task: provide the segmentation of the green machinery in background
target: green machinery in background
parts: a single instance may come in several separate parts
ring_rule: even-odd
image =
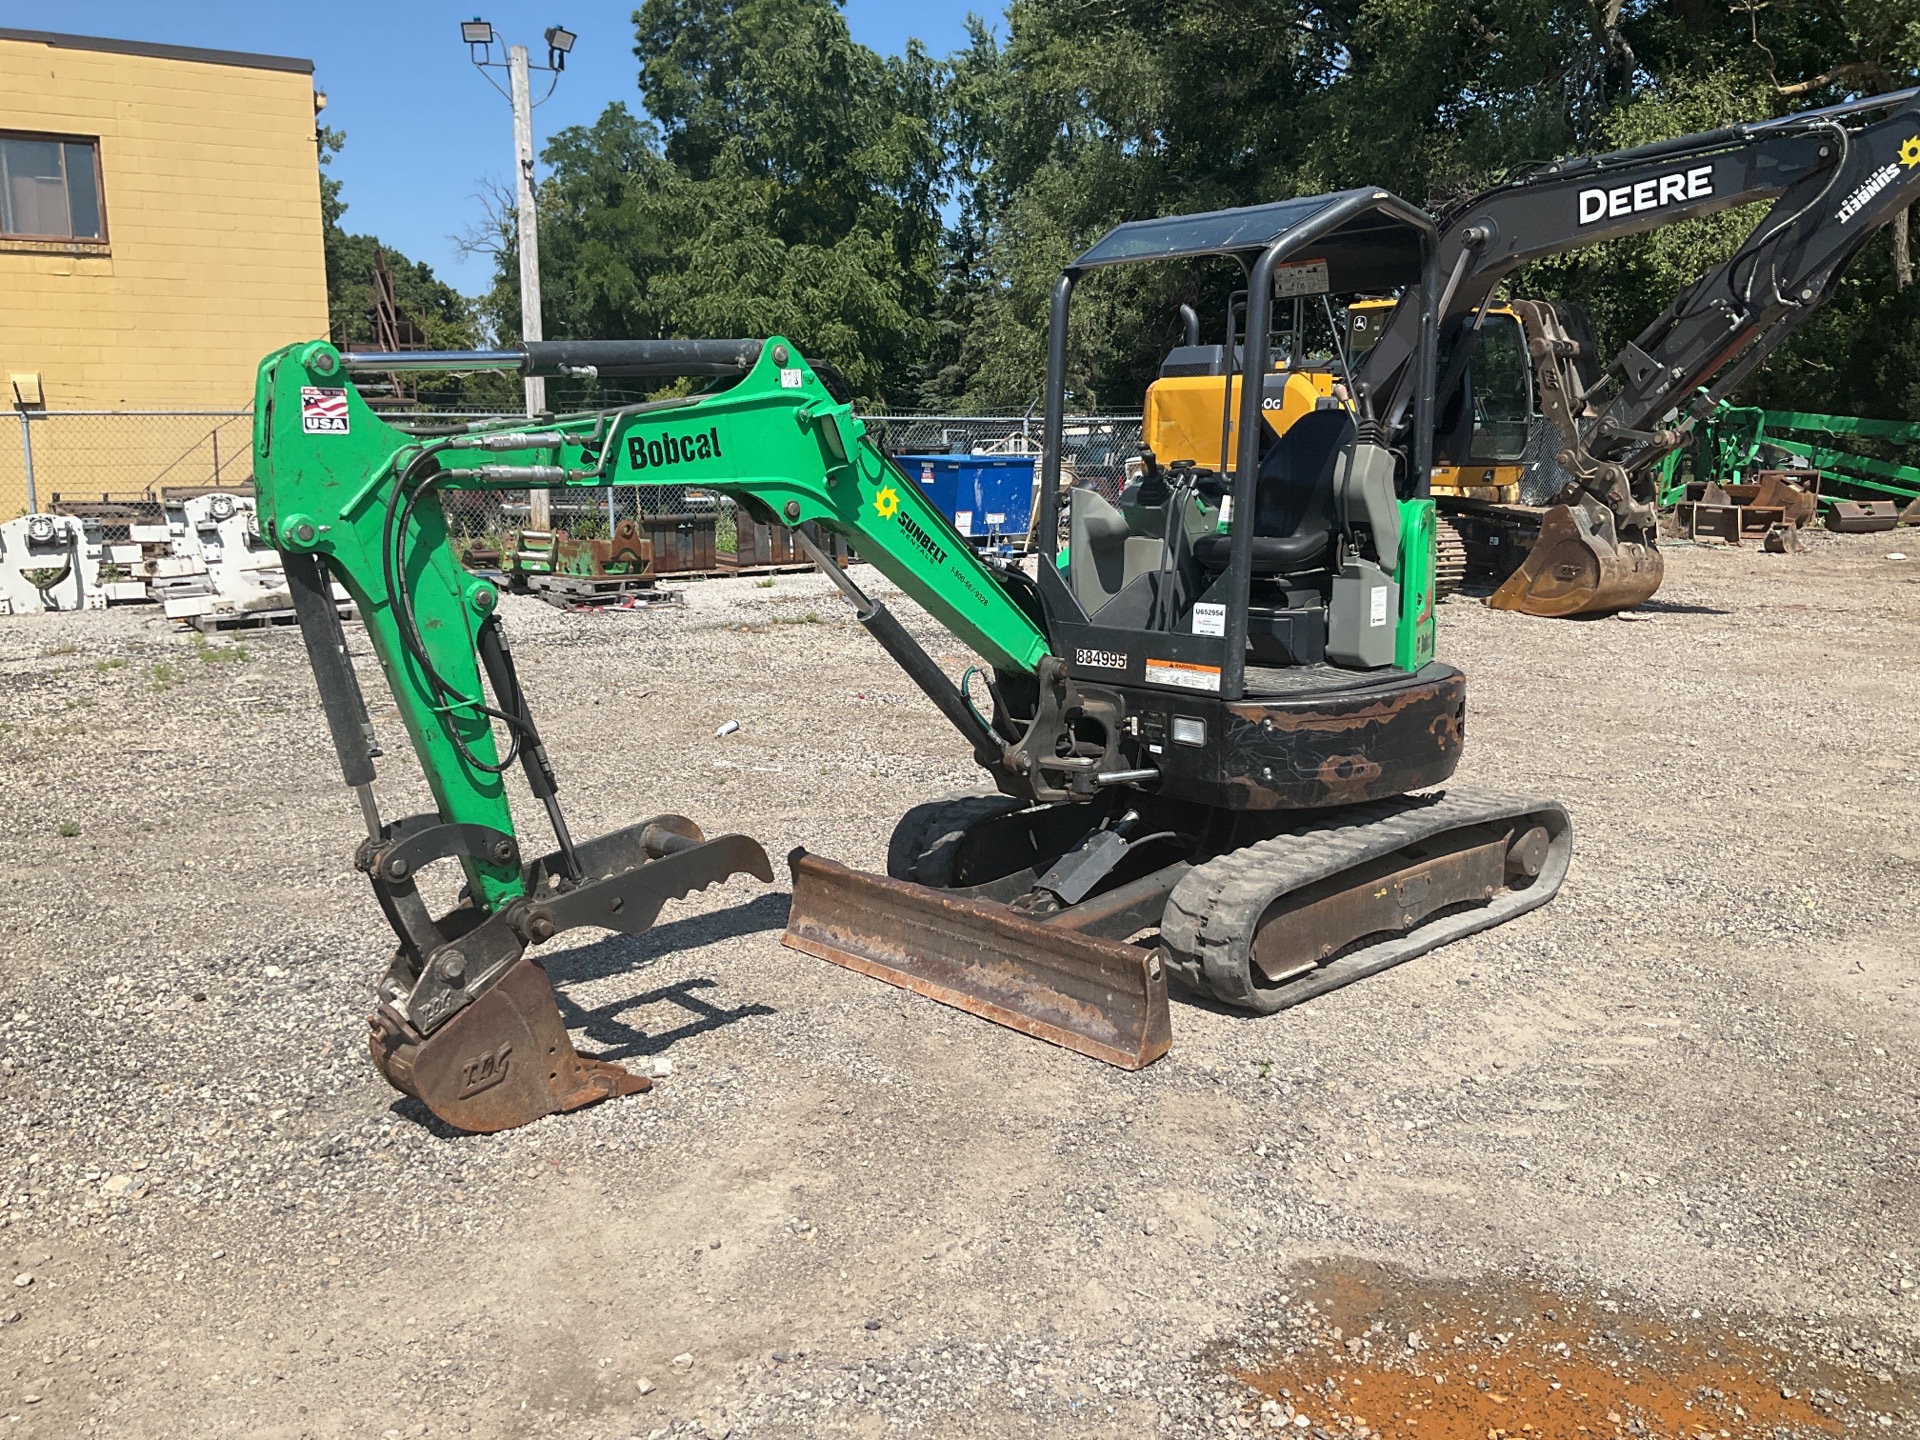
[[[1904,506],[1920,498],[1920,465],[1863,452],[1836,441],[1860,442],[1920,460],[1920,422],[1893,421],[1737,406],[1722,402],[1696,429],[1692,445],[1667,457],[1660,470],[1660,504],[1668,507],[1686,498],[1687,482],[1713,482],[1722,486],[1745,483],[1761,469],[1806,467],[1821,474],[1820,503],[1823,507],[1844,499],[1894,500]]]

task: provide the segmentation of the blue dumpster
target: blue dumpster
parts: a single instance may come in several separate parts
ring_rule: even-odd
[[[1023,544],[1031,525],[1036,457],[972,454],[896,455],[896,463],[919,484],[923,495],[945,514],[959,532],[979,547],[1008,543]]]

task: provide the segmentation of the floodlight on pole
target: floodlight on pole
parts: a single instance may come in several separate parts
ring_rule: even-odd
[[[469,46],[470,58],[476,64],[483,64],[488,57],[488,53],[495,37],[492,25],[476,16],[472,21],[460,23],[462,40]]]
[[[549,26],[543,34],[549,48],[549,66],[556,71],[564,70],[565,58],[571,51],[577,39],[576,34],[559,25]]]

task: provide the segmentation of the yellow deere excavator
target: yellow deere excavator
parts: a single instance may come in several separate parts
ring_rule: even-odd
[[[1656,539],[1654,467],[1828,297],[1847,261],[1906,202],[1920,158],[1910,103],[1919,91],[1904,91],[1810,112],[1542,166],[1471,198],[1444,219],[1435,265],[1440,356],[1430,392],[1416,359],[1422,305],[1384,296],[1351,300],[1342,320],[1329,305],[1325,276],[1309,261],[1281,268],[1279,297],[1293,297],[1290,344],[1272,344],[1261,396],[1262,449],[1315,409],[1346,406],[1400,425],[1423,390],[1435,397],[1432,488],[1440,519],[1436,580],[1442,594],[1470,566],[1498,582],[1489,604],[1545,617],[1605,613],[1636,605],[1656,592],[1664,570]],[[1494,298],[1511,273],[1526,262],[1766,199],[1781,201],[1799,180],[1815,173],[1818,185],[1770,208],[1730,258],[1689,286],[1604,368],[1582,316],[1558,301]],[[1233,451],[1245,300],[1230,305],[1225,345],[1199,345],[1198,315],[1187,311],[1187,344],[1172,350],[1146,399],[1144,440],[1158,462],[1214,466]],[[1332,337],[1319,356],[1307,353],[1303,337],[1316,311]],[[1865,154],[1876,164],[1853,184],[1839,170]],[[1284,311],[1275,306],[1276,335],[1288,333]]]

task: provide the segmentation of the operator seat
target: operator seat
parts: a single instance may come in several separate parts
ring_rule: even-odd
[[[1336,481],[1343,458],[1350,455],[1357,437],[1355,422],[1345,408],[1329,408],[1304,414],[1267,450],[1256,478],[1251,567],[1257,575],[1286,575],[1325,567],[1339,521]],[[1232,535],[1210,535],[1194,543],[1194,556],[1208,570],[1224,571],[1230,562]]]

